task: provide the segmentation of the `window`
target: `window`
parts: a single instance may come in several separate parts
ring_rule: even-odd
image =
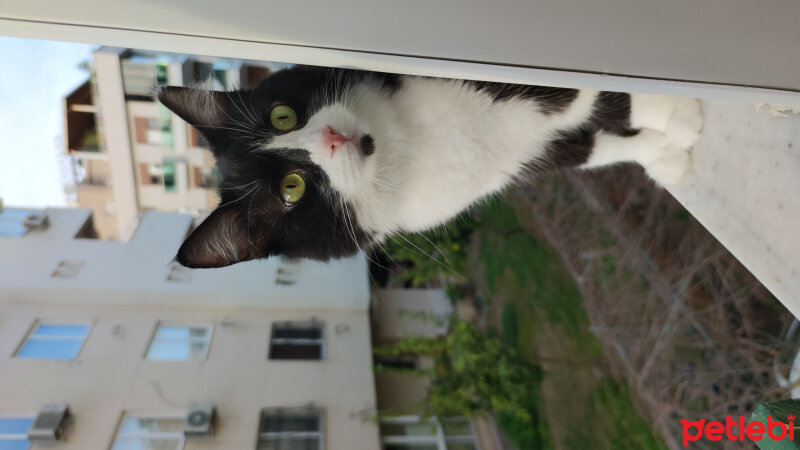
[[[0,237],[19,237],[23,236],[27,233],[28,229],[25,225],[25,220],[30,216],[38,213],[38,211],[18,209],[2,209],[0,212]]]
[[[54,271],[51,275],[52,278],[56,278],[71,279],[76,278],[81,269],[84,265],[84,261],[78,261],[62,260],[58,265]]]
[[[276,277],[276,285],[293,285],[298,281],[300,273],[300,259],[294,258],[290,258],[280,257],[280,264],[277,270]]]
[[[195,128],[189,125],[189,140],[192,146],[195,147],[206,148],[206,149],[210,148],[210,145],[204,135],[203,135]]]
[[[41,323],[37,323],[32,330],[18,351],[15,357],[22,358],[67,359],[74,359],[78,354],[91,327],[87,324]]]
[[[166,192],[177,192],[176,177],[176,164],[172,161],[165,161],[161,163],[140,164],[140,170],[142,183],[146,185],[163,185]]]
[[[195,185],[198,187],[207,188],[215,188],[219,186],[220,174],[216,167],[195,167],[194,170]]]
[[[450,417],[425,419],[417,416],[402,416],[398,417],[381,419],[380,428],[384,450],[479,450],[478,444],[472,424],[468,419],[461,417]]]
[[[208,351],[213,327],[209,325],[192,326],[170,325],[160,324],[157,329],[146,356],[147,359],[160,360],[200,360],[206,358]]]
[[[296,408],[279,408],[262,410],[259,426],[258,450],[276,450],[289,449],[320,450],[324,449],[323,434],[323,418],[321,410],[312,406]]]
[[[191,280],[192,273],[190,269],[183,266],[178,263],[172,263],[169,267],[169,272],[167,276],[167,282],[187,282]]]
[[[398,356],[390,355],[375,355],[373,358],[375,365],[385,368],[389,368],[399,370],[406,370],[411,371],[418,368],[418,358],[415,356],[408,356],[402,355]]]
[[[173,146],[173,138],[171,128],[171,120],[149,118],[135,117],[134,121],[136,138],[136,142],[170,148]]]
[[[22,417],[0,417],[0,450],[28,450],[30,447],[27,435],[27,431],[34,422],[34,418]]]
[[[126,415],[121,422],[114,441],[111,450],[181,450],[184,445],[183,429],[184,417],[151,417]]]
[[[322,331],[322,325],[313,321],[303,323],[295,322],[273,323],[269,359],[314,360],[319,360],[324,358],[324,341]]]

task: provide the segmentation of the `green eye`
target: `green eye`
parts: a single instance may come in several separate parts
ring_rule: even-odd
[[[272,108],[270,112],[270,120],[273,127],[280,131],[288,131],[293,129],[297,124],[297,116],[295,111],[291,107],[284,105],[279,105]]]
[[[305,190],[305,183],[302,177],[295,173],[287,174],[281,181],[280,186],[280,193],[285,202],[292,204],[297,202],[303,197]]]

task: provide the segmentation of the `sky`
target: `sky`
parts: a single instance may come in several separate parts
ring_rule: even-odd
[[[62,98],[88,78],[88,73],[77,66],[82,62],[91,58],[91,52],[96,46],[82,44],[0,37],[0,134],[0,198],[5,206],[28,206],[33,207],[64,206],[66,201],[60,158],[64,150],[62,141],[63,127]]]

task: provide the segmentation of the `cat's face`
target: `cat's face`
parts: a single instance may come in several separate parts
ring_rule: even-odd
[[[361,227],[353,210],[355,200],[369,185],[374,168],[374,153],[380,150],[380,143],[371,133],[369,122],[358,107],[358,99],[364,89],[391,90],[392,78],[375,79],[364,73],[351,71],[296,68],[273,74],[254,90],[227,92],[216,92],[173,87],[162,88],[157,95],[161,102],[204,134],[211,146],[221,173],[220,206],[186,239],[177,256],[178,262],[189,267],[220,267],[243,261],[277,255],[325,260],[351,255],[375,240],[374,233]]]

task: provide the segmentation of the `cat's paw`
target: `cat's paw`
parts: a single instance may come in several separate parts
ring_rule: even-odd
[[[673,112],[666,125],[665,133],[670,142],[688,149],[696,143],[700,137],[703,124],[703,117],[700,104],[697,100],[687,98],[674,98],[672,102],[674,106]]]
[[[663,134],[663,141],[650,147],[654,150],[652,154],[642,155],[639,159],[649,175],[661,185],[671,185],[680,182],[691,164],[690,149],[699,140],[703,124],[703,118],[700,103],[695,99],[679,97],[670,97],[634,94],[632,100],[631,125],[643,127],[641,133]]]
[[[691,131],[698,134],[702,126],[703,120],[700,104],[697,100],[689,98],[644,94],[631,94],[630,126],[636,129],[650,129],[668,133],[683,133]]]
[[[691,165],[691,160],[689,148],[671,143],[669,143],[661,149],[661,153],[657,159],[643,165],[648,175],[658,183],[663,186],[673,185],[679,183]]]

